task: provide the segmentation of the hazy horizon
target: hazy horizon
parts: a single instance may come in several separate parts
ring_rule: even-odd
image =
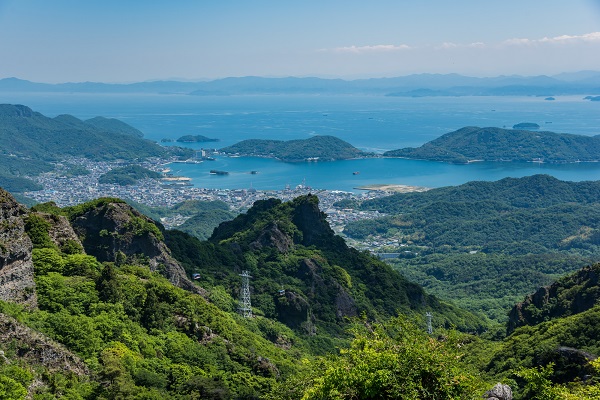
[[[156,1],[127,1],[79,2],[67,0],[45,1],[0,0],[0,77],[15,77],[36,82],[96,82],[119,83],[159,80],[212,80],[227,77],[255,76],[274,77],[290,76],[352,79],[404,76],[419,73],[458,74],[479,77],[506,75],[536,76],[588,70],[600,70],[600,0],[546,0],[491,2],[429,0],[421,2],[403,2],[380,0],[368,3],[336,0],[320,2],[310,0],[299,3],[277,2],[271,0],[206,2],[186,0],[176,2]]]
[[[313,75],[299,76],[283,75],[279,76],[271,75],[267,76],[253,75],[226,76],[215,78],[183,78],[179,77],[153,78],[136,81],[77,81],[47,82],[31,80],[16,76],[0,76],[0,80],[7,79],[16,79],[44,84],[68,84],[93,83],[121,85],[125,85],[139,83],[166,82],[199,83],[215,81],[223,79],[238,78],[264,78],[268,79],[303,78],[311,78],[349,81],[375,79],[385,79],[402,78],[411,76],[426,75],[434,75],[443,76],[458,75],[471,78],[498,78],[507,77],[505,78],[515,77],[532,78],[540,76],[546,76],[552,78],[567,74],[581,74],[590,73],[596,75],[600,75],[600,68],[596,70],[561,71],[555,74],[524,75],[516,74],[505,74],[482,76],[470,75],[451,72],[447,73],[430,73],[424,72],[404,75],[388,76],[355,76],[349,77],[321,76]]]

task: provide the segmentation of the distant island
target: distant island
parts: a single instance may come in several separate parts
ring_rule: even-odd
[[[561,134],[547,131],[535,132],[527,130],[471,127],[467,127],[448,133],[417,148],[405,148],[386,152],[383,156],[460,163],[466,163],[474,161],[507,161],[561,163],[582,162],[594,162],[600,160],[600,136],[589,136],[569,134]]]
[[[356,148],[350,144],[338,138],[331,136],[316,136],[303,140],[291,140],[287,141],[254,139],[245,140],[233,145],[219,150],[225,154],[245,156],[255,156],[273,158],[288,162],[317,161],[329,161],[347,159],[366,156],[369,154]]]
[[[527,129],[525,130],[539,129],[540,127],[540,125],[536,123],[527,122],[523,122],[521,123],[520,123],[513,125],[513,129]]]
[[[220,140],[220,139],[213,138],[209,138],[205,136],[201,135],[185,135],[183,136],[182,136],[176,140],[177,142],[188,143],[210,142],[216,142]]]

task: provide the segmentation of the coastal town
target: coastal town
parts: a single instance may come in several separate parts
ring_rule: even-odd
[[[342,234],[345,225],[350,222],[359,220],[378,218],[385,215],[377,211],[366,211],[336,207],[333,205],[342,200],[362,201],[390,195],[395,190],[407,191],[424,189],[403,186],[398,188],[386,186],[369,188],[358,193],[314,188],[301,184],[294,187],[287,187],[280,190],[260,190],[250,187],[246,189],[213,189],[194,187],[189,178],[173,176],[164,172],[170,170],[165,166],[174,160],[150,159],[138,164],[143,167],[164,174],[161,179],[141,179],[134,185],[104,184],[99,182],[99,177],[113,169],[127,165],[122,162],[98,162],[80,158],[70,158],[56,165],[55,171],[42,174],[34,179],[44,188],[42,190],[25,192],[25,196],[39,202],[53,202],[61,207],[70,206],[101,197],[116,197],[153,207],[170,207],[187,200],[215,201],[220,200],[227,204],[231,210],[238,213],[245,212],[258,200],[277,198],[283,201],[289,201],[296,197],[311,193],[319,197],[321,210],[325,212],[332,228],[337,234]],[[351,241],[354,247],[376,251],[390,243],[382,238],[375,237],[367,242],[359,242]],[[187,217],[176,215],[160,221],[167,229],[175,228],[185,222]],[[70,175],[66,172],[67,166],[75,166],[90,173],[76,175]]]

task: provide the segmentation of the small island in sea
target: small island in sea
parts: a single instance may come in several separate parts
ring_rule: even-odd
[[[176,140],[177,142],[188,143],[192,143],[211,142],[215,142],[219,141],[219,139],[213,138],[209,138],[205,136],[201,135],[186,135],[182,136]]]
[[[513,125],[513,129],[525,129],[529,130],[534,129],[539,129],[540,127],[540,125],[536,123],[527,122],[524,122],[520,123]]]
[[[417,148],[406,148],[385,152],[384,156],[447,162],[454,163],[467,163],[475,161],[502,161],[525,162],[563,163],[582,162],[595,162],[600,160],[600,136],[589,136],[539,131],[495,128],[465,127],[456,131],[445,134]]]
[[[302,140],[291,140],[287,141],[254,139],[245,140],[233,145],[220,149],[221,152],[231,155],[264,157],[277,159],[282,161],[291,162],[316,161],[326,161],[341,160],[367,156],[370,155],[356,148],[350,144],[338,138],[331,136],[314,136],[310,138]]]

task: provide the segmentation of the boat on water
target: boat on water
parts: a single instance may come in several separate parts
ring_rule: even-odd
[[[212,175],[228,175],[229,173],[230,172],[218,170],[211,170],[208,172]]]
[[[254,170],[250,172],[250,173],[254,175],[254,174],[258,174],[258,171]]]
[[[355,171],[351,174],[355,175],[359,175],[361,173],[359,171]]]

